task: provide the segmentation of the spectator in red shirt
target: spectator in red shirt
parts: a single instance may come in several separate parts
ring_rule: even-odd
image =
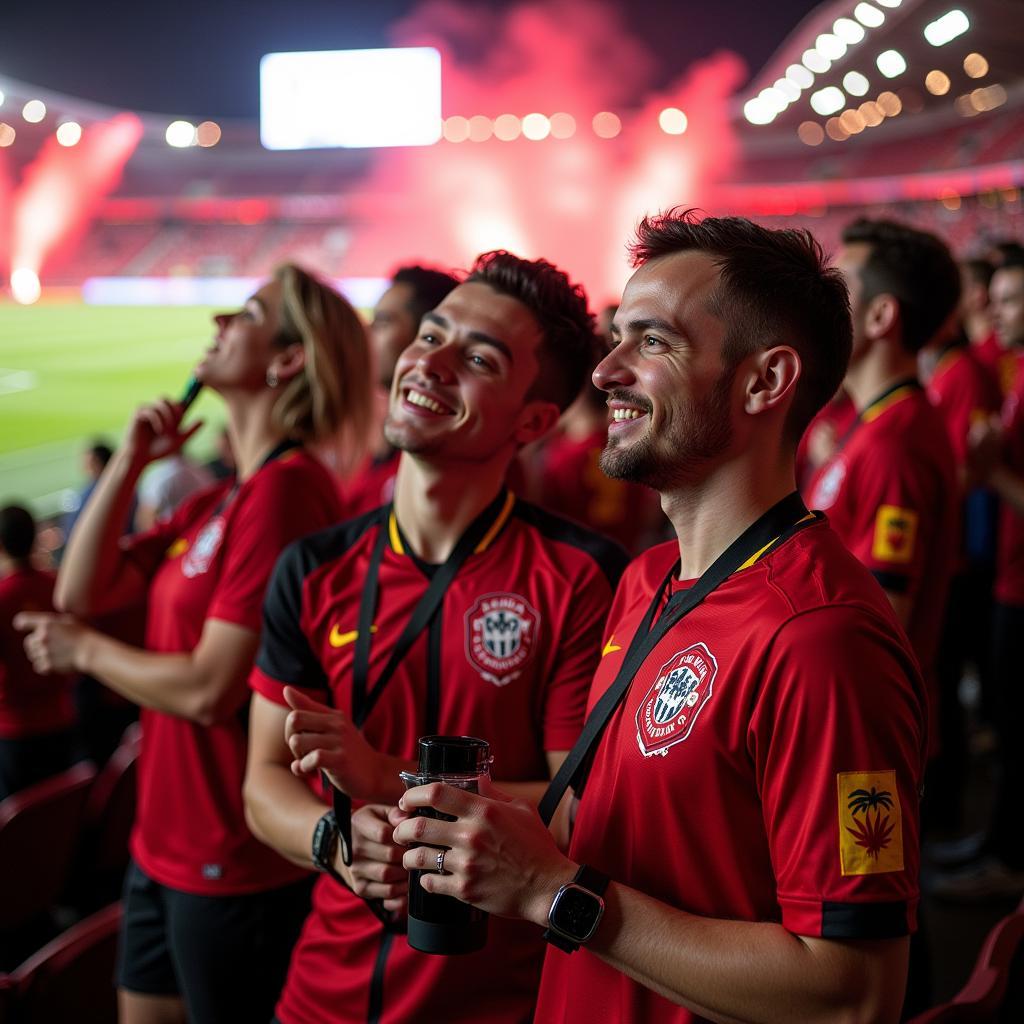
[[[407,812],[430,806],[453,818],[412,817],[396,826],[395,840],[416,845],[403,859],[428,891],[453,895],[498,915],[526,919],[549,943],[534,1020],[546,1022],[639,1021],[896,1021],[900,1010],[917,893],[917,791],[924,769],[924,694],[912,656],[885,597],[820,516],[808,513],[794,490],[794,449],[809,420],[836,391],[850,352],[851,331],[845,286],[807,233],[766,230],[742,219],[669,215],[642,221],[634,253],[637,264],[616,317],[616,345],[593,375],[609,396],[611,417],[604,469],[657,488],[678,539],[646,552],[629,567],[617,592],[591,697],[585,747],[574,747],[567,774],[579,796],[567,855],[561,852],[534,808],[493,788],[479,796],[439,784],[411,789],[400,802]],[[544,800],[548,811],[562,795],[556,787]],[[589,744],[590,722],[606,723]]]
[[[340,514],[336,481],[307,446],[336,442],[350,453],[368,439],[370,358],[365,331],[356,313],[341,296],[297,267],[285,265],[234,313],[217,315],[215,340],[195,370],[195,377],[224,399],[238,476],[189,498],[164,525],[120,541],[120,527],[140,473],[149,462],[181,447],[198,427],[182,428],[183,407],[167,399],[140,407],[76,529],[58,576],[57,605],[81,617],[148,600],[146,650],[132,648],[66,615],[22,614],[17,624],[31,631],[24,645],[38,671],[85,671],[143,707],[137,815],[131,841],[133,861],[126,883],[119,975],[121,1021],[142,1024],[188,1019],[193,1022],[266,1021],[271,1016],[295,938],[308,907],[310,877],[261,844],[246,827],[241,792],[247,748],[247,679],[258,646],[263,596],[277,554],[294,539],[337,520]]]
[[[13,625],[13,620],[20,611],[53,611],[52,598],[55,580],[53,573],[34,568],[31,557],[36,535],[36,524],[30,512],[21,506],[11,505],[0,510],[0,801],[25,787],[67,768],[72,762],[75,744],[75,712],[70,678],[65,675],[41,675],[35,672],[24,651],[20,635]]]

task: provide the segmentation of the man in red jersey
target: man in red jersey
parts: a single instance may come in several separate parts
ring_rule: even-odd
[[[292,547],[278,564],[265,608],[266,634],[253,676],[252,740],[246,795],[251,826],[265,841],[296,862],[324,870],[276,1012],[282,1024],[316,1021],[526,1021],[535,1002],[542,952],[522,923],[492,921],[487,949],[462,958],[431,956],[413,950],[392,922],[387,927],[361,897],[385,901],[385,910],[398,909],[408,884],[386,815],[403,791],[398,772],[414,769],[417,737],[436,733],[477,735],[490,742],[496,775],[534,804],[580,732],[589,681],[600,652],[601,630],[624,557],[612,543],[517,500],[503,484],[518,448],[546,434],[575,395],[593,357],[593,323],[583,294],[556,267],[498,252],[481,257],[467,279],[423,318],[418,337],[398,360],[385,434],[401,455],[394,503]],[[355,861],[345,868],[340,851],[344,827],[301,778],[321,770],[354,800],[368,803],[353,816]],[[428,622],[400,657],[402,637],[437,577],[447,580]]]
[[[36,535],[36,525],[29,511],[17,504],[0,509],[0,800],[69,766],[73,757],[75,714],[71,679],[68,675],[46,676],[36,673],[24,651],[20,634],[13,626],[14,615],[26,611],[52,611],[55,576],[32,565],[31,557]]]
[[[583,737],[565,762],[579,798],[567,857],[558,850],[534,808],[495,789],[479,797],[435,784],[408,791],[400,804],[408,812],[430,805],[456,820],[410,817],[394,830],[398,842],[430,844],[405,853],[407,869],[435,868],[439,847],[443,872],[422,875],[423,888],[460,897],[493,913],[527,920],[550,942],[535,1017],[536,1022],[897,1020],[917,899],[917,794],[923,770],[924,695],[913,657],[881,591],[819,516],[809,514],[795,493],[794,451],[806,424],[837,389],[849,355],[851,330],[845,288],[809,234],[764,229],[742,219],[671,214],[642,222],[633,254],[639,268],[627,286],[616,320],[616,345],[593,373],[612,409],[604,470],[657,488],[678,541],[651,549],[630,565],[615,596]],[[556,783],[543,802],[547,811],[560,793]]]
[[[415,265],[399,267],[375,306],[369,332],[374,351],[379,415],[383,419],[397,361],[402,352],[415,340],[423,315],[437,306],[458,283],[451,274]],[[347,507],[355,516],[385,504],[392,499],[399,454],[382,433],[377,437],[370,456],[359,472],[344,484],[343,492]]]
[[[918,379],[917,353],[934,338],[957,305],[960,273],[944,244],[932,235],[892,222],[861,220],[848,226],[837,262],[850,289],[854,329],[853,349],[844,384],[858,410],[858,419],[831,460],[820,469],[809,489],[811,506],[827,512],[832,528],[882,585],[911,641],[927,681],[934,686],[935,659],[958,542],[959,493],[954,457],[943,418],[931,405]]]

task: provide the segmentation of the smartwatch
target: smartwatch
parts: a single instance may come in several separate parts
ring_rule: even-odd
[[[608,877],[586,865],[581,865],[573,881],[560,887],[555,896],[548,914],[548,927],[543,936],[546,941],[567,953],[573,952],[593,937],[603,914],[605,906],[603,896],[609,882]]]
[[[320,871],[330,875],[347,886],[347,883],[334,866],[334,858],[340,839],[340,835],[334,811],[329,809],[318,821],[312,837],[312,860],[315,867]]]

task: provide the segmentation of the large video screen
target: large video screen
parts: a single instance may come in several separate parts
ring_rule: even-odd
[[[262,144],[266,149],[359,148],[432,145],[441,135],[441,59],[438,50],[426,47],[273,53],[263,56],[260,67],[260,127]]]

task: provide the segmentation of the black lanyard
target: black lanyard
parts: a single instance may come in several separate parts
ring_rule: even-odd
[[[426,626],[440,622],[439,614],[446,592],[464,563],[476,550],[503,513],[511,496],[503,490],[494,501],[473,521],[457,543],[447,559],[435,572],[400,635],[381,674],[369,690],[369,664],[372,639],[372,626],[378,603],[380,570],[392,515],[392,505],[380,509],[378,533],[363,587],[354,652],[351,714],[353,723],[360,729],[376,705],[392,676]],[[435,636],[429,645],[427,680],[428,684],[426,734],[436,733],[440,699],[439,637]],[[342,857],[346,865],[351,865],[351,799],[347,794],[332,786],[335,816],[342,846]]]
[[[616,678],[589,715],[580,736],[547,789],[538,807],[544,823],[549,823],[567,788],[572,785],[579,797],[591,761],[608,721],[624,699],[634,678],[648,656],[675,625],[736,571],[761,557],[801,529],[817,521],[817,517],[809,513],[797,493],[793,492],[762,515],[721,554],[690,589],[675,594],[664,606],[664,611],[655,625],[654,620],[680,569],[680,561],[676,561],[655,595],[634,635]]]

